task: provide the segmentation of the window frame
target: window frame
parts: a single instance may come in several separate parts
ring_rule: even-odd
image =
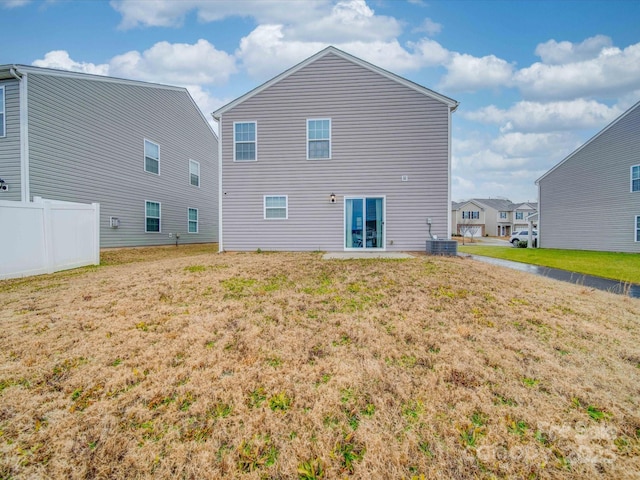
[[[524,220],[524,212],[522,211],[516,211],[515,214],[515,220]]]
[[[306,118],[306,154],[307,160],[330,160],[332,157],[332,119],[327,117],[328,118]],[[310,139],[309,136],[310,129],[309,128],[309,123],[313,121],[329,121],[329,134],[327,139]],[[311,157],[310,154],[311,149],[310,148],[311,142],[318,142],[321,141],[328,141],[329,145],[328,152],[328,157]]]
[[[162,233],[161,228],[162,221],[161,220],[161,202],[145,200],[145,233]],[[158,217],[148,216],[148,212],[147,208],[148,204],[158,204]],[[158,231],[152,231],[148,230],[148,226],[147,219],[155,219],[156,217],[158,220]]]
[[[144,151],[143,160],[143,167],[145,172],[160,176],[161,172],[161,163],[160,159],[161,157],[160,144],[148,139],[149,138],[144,138],[143,147]],[[157,146],[158,152],[158,156],[156,160],[157,162],[158,171],[156,172],[147,169],[147,143],[153,144],[153,145]],[[150,158],[154,159],[153,157],[149,157]]]
[[[258,132],[257,121],[253,120],[251,121],[241,121],[233,122],[233,129],[232,133],[233,137],[233,161],[241,163],[246,162],[258,162]],[[254,124],[254,141],[236,141],[236,126],[243,124]],[[252,142],[254,145],[254,159],[237,159],[237,150],[236,148],[237,144],[251,144]]]
[[[634,234],[635,232],[634,238],[635,242],[640,243],[640,215],[636,215],[635,217],[634,230]]]
[[[187,207],[187,233],[192,234],[198,234],[199,232],[199,212],[198,208],[191,207]],[[190,215],[191,211],[195,211],[195,220],[191,220]],[[191,223],[195,221],[195,231],[191,231]]]
[[[6,127],[6,94],[5,85],[0,85],[0,97],[2,101],[2,107],[0,110],[0,115],[2,115],[2,120],[0,123],[0,128],[2,128],[0,134],[0,138],[4,138],[7,136]]]
[[[640,164],[636,165],[632,165],[630,168],[630,192],[633,193],[640,192]],[[634,180],[638,181],[639,185],[637,190],[634,190]],[[634,169],[637,169],[637,178],[634,179]]]
[[[480,218],[480,211],[464,211],[463,209],[462,214],[462,219],[465,220],[479,220]],[[467,214],[469,215],[464,215]]]
[[[270,195],[263,195],[263,214],[264,220],[288,220],[288,195],[283,195],[281,194],[277,195],[274,194]],[[285,198],[285,207],[267,207],[267,198]],[[284,208],[285,212],[285,217],[267,217],[267,210],[279,210]]]
[[[504,211],[500,211],[499,214],[499,219],[507,219],[508,217],[508,212]]]
[[[200,162],[196,161],[192,159],[189,159],[189,184],[196,187],[200,188]],[[194,175],[191,170],[192,170],[192,165],[195,165],[197,168],[197,184],[194,184],[192,180],[192,175]]]

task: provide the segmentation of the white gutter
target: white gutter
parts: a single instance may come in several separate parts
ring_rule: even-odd
[[[30,202],[30,197],[29,159],[28,129],[28,78],[26,74],[18,71],[16,67],[12,67],[9,71],[11,75],[19,81],[20,137],[20,154],[21,202]]]

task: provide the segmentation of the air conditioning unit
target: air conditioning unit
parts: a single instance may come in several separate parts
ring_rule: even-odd
[[[110,227],[113,228],[118,228],[120,225],[120,221],[118,217],[110,217]]]
[[[457,248],[458,242],[454,240],[426,240],[426,253],[432,255],[438,255],[457,256]]]

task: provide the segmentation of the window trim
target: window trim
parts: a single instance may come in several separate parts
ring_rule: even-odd
[[[328,117],[324,118],[306,118],[306,154],[307,160],[328,160],[332,159],[332,119]],[[329,138],[327,139],[329,143],[329,157],[310,157],[310,143],[311,141],[309,137],[309,121],[329,121]],[[319,141],[317,139],[312,141]],[[323,138],[322,141],[326,141]]]
[[[272,194],[268,195],[263,195],[263,214],[264,220],[288,220],[288,195],[277,194]],[[277,198],[283,197],[285,200],[285,207],[267,207],[267,199],[272,197],[279,197]],[[280,209],[285,208],[285,217],[267,217],[267,208],[272,209]]]
[[[524,211],[516,211],[515,214],[515,220],[524,220]]]
[[[199,232],[199,212],[198,208],[191,207],[187,207],[187,233],[190,234],[198,234]],[[190,229],[191,222],[195,220],[191,220],[189,215],[191,210],[193,210],[196,212],[196,216],[195,223],[196,229],[193,233]]]
[[[249,120],[247,121],[241,121],[233,122],[233,129],[232,133],[233,137],[233,161],[238,163],[249,162],[258,162],[258,132],[257,121],[253,120]],[[241,124],[251,124],[252,122],[254,125],[254,137],[255,137],[253,141],[246,141],[236,142],[236,125]],[[251,160],[238,160],[236,157],[236,145],[239,143],[246,144],[250,143],[254,143],[255,158]]]
[[[508,219],[508,212],[504,211],[500,211],[499,214],[499,219]]]
[[[630,192],[633,193],[640,192],[640,187],[637,191],[633,189],[633,184],[634,180],[640,180],[640,164],[636,165],[632,165],[630,168]],[[634,179],[633,174],[634,167],[638,169],[638,178]]]
[[[465,220],[479,220],[480,218],[480,211],[471,211],[473,210],[467,211],[463,210],[462,213],[462,219]],[[465,213],[466,213],[470,214],[466,217],[465,218]],[[477,217],[473,215],[477,213]]]
[[[144,209],[145,213],[145,233],[162,233],[161,227],[162,223],[161,216],[162,216],[161,209],[161,202],[157,201],[155,201],[145,200],[145,205]],[[158,217],[149,217],[147,213],[147,204],[149,203],[153,203],[158,205],[159,215]],[[149,218],[157,218],[159,222],[158,229],[158,231],[149,231],[148,228],[147,219]]]
[[[149,138],[144,138],[143,147],[143,168],[145,172],[160,176],[161,172],[161,163],[160,159],[161,157],[160,144],[148,139]],[[148,170],[147,169],[146,159],[147,157],[146,150],[147,142],[157,146],[158,150],[158,156],[157,160],[158,164],[158,173]]]
[[[2,132],[0,132],[0,138],[4,138],[7,136],[6,127],[6,94],[5,85],[0,85],[0,89],[1,93],[0,94],[2,98],[2,110],[0,110],[0,114],[2,114],[2,123],[1,121]]]
[[[192,159],[189,159],[189,184],[192,186],[200,188],[200,176],[201,178],[200,171],[200,162],[196,161]],[[198,181],[197,184],[192,183],[192,179],[191,174],[192,176],[191,168],[192,164],[197,166],[197,177]]]

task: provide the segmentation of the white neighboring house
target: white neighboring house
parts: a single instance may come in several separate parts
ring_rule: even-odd
[[[536,181],[539,191],[539,246],[543,248],[553,248],[640,253],[640,101],[560,162]]]
[[[517,231],[528,229],[528,217],[537,212],[537,203],[529,202],[516,204],[507,199],[474,199],[462,202],[452,202],[452,223],[451,228],[452,232],[462,235],[464,230],[469,237],[469,233],[473,233],[475,237],[488,235],[493,236],[509,236]],[[536,221],[533,226],[538,226]]]

